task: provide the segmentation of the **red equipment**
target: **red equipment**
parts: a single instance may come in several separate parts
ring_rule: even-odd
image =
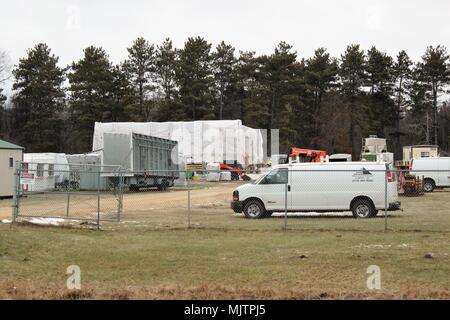
[[[234,180],[239,180],[239,176],[242,180],[251,180],[249,179],[251,178],[244,174],[243,170],[239,168],[233,167],[224,163],[220,163],[220,169],[223,170],[231,171],[231,179]]]
[[[321,158],[325,158],[327,156],[327,152],[323,150],[304,149],[292,147],[290,150],[288,158],[289,163],[289,159],[298,158],[295,162],[320,162]]]

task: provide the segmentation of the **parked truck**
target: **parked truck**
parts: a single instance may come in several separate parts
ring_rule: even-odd
[[[178,143],[176,141],[145,135],[133,133],[126,134],[122,133],[104,133],[103,137],[102,164],[110,166],[120,166],[120,173],[105,173],[105,176],[109,175],[112,184],[117,183],[118,177],[123,177],[123,183],[132,191],[137,191],[141,189],[155,187],[162,191],[174,185],[174,181],[179,178],[178,151]]]

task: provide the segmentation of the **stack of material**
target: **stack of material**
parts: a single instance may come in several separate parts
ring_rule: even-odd
[[[208,163],[206,167],[207,173],[206,181],[216,182],[220,181],[220,164],[218,163]]]
[[[206,180],[212,182],[216,182],[220,181],[221,173],[219,172],[208,172]]]
[[[222,171],[220,174],[220,180],[223,181],[231,181],[231,172],[229,171]]]
[[[220,170],[220,163],[208,163],[206,167],[206,170],[209,172],[213,171],[214,172],[219,172]]]

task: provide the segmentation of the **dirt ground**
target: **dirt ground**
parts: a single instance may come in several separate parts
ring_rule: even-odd
[[[188,192],[186,187],[177,187],[164,192],[153,190],[142,191],[133,193],[125,192],[123,199],[124,214],[129,213],[136,214],[140,212],[147,212],[172,208],[186,209],[188,206]],[[66,215],[67,203],[67,195],[55,193],[38,193],[36,194],[29,194],[20,199],[20,213],[28,215],[57,216],[63,217]],[[191,203],[193,206],[206,204],[213,205],[230,203],[232,191],[241,183],[231,183],[212,184],[208,183],[199,184],[191,186]],[[97,195],[93,192],[89,193],[79,192],[70,195],[70,216],[75,218],[78,217],[95,217],[97,213]],[[114,194],[107,192],[102,192],[101,197],[101,212],[104,214],[111,214],[117,212],[117,198]],[[12,199],[0,200],[0,219],[10,219],[12,212]]]

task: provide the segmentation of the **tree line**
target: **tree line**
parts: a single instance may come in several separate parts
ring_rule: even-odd
[[[401,158],[401,146],[411,144],[438,144],[444,152],[449,150],[450,128],[450,102],[442,99],[450,83],[450,71],[449,56],[444,46],[428,46],[420,61],[413,62],[405,51],[401,51],[394,58],[374,47],[365,52],[359,45],[349,45],[339,57],[332,57],[325,48],[318,48],[312,57],[300,59],[292,46],[285,42],[280,42],[271,55],[258,55],[254,52],[236,52],[235,48],[223,42],[214,47],[201,37],[188,38],[182,48],[175,48],[169,38],[157,46],[142,38],[137,38],[128,49],[128,58],[118,64],[113,64],[104,48],[91,46],[84,49],[82,58],[62,68],[59,64],[59,59],[46,44],[40,43],[31,48],[12,70],[13,92],[8,106],[5,97],[0,90],[0,136],[24,146],[27,152],[52,152],[83,153],[91,150],[94,122],[140,121],[177,121],[239,119],[247,126],[265,129],[280,129],[281,152],[285,152],[292,146],[324,149],[331,153],[350,153],[357,159],[361,150],[362,138],[374,134],[388,139],[390,150],[395,152],[396,159]]]

